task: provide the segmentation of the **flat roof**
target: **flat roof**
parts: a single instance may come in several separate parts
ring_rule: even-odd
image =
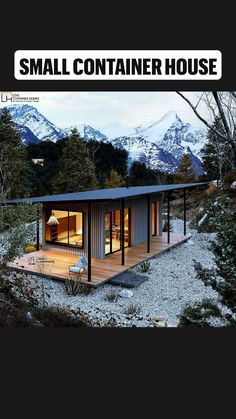
[[[106,201],[117,200],[123,198],[128,198],[141,196],[149,194],[153,194],[158,193],[181,189],[192,188],[207,185],[209,182],[202,182],[200,183],[178,184],[144,186],[128,187],[105,189],[94,190],[90,191],[69,193],[63,194],[52,195],[37,197],[32,197],[20,199],[10,200],[5,202],[4,204],[37,203],[65,202],[88,201]]]

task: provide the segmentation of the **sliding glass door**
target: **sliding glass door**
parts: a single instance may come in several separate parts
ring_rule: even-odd
[[[107,212],[105,215],[105,254],[113,253],[121,249],[121,215],[120,210],[114,210],[116,211]],[[130,244],[130,209],[126,208],[124,211],[124,239],[125,247],[128,247]]]

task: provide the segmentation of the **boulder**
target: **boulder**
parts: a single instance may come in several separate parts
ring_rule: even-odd
[[[232,189],[236,190],[236,181],[234,181],[233,183],[232,181],[231,188]]]
[[[198,226],[201,226],[204,222],[206,219],[208,215],[208,214],[205,213],[202,218],[198,221]]]
[[[133,296],[133,292],[129,290],[125,289],[124,289],[119,292],[119,296],[125,298],[131,298]]]

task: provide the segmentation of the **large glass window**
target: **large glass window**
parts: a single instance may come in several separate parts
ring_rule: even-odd
[[[77,212],[57,210],[46,211],[46,241],[61,244],[74,246],[83,247],[83,212]]]

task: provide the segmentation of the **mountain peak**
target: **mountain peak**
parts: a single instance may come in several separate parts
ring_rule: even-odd
[[[16,104],[18,105],[11,104],[13,105],[9,105],[8,108],[11,113],[15,111],[15,112],[23,114],[30,111],[38,112],[37,108],[31,105],[25,104]]]

